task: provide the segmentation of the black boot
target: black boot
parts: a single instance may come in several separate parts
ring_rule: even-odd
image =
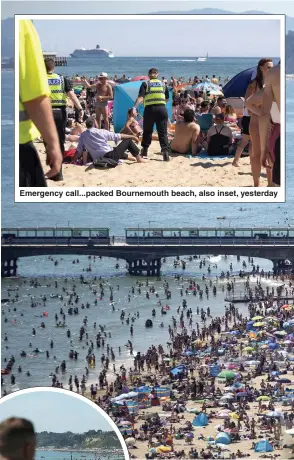
[[[148,153],[148,148],[143,147],[141,150],[140,155],[141,157],[147,159]]]
[[[170,161],[169,154],[170,153],[166,150],[164,151],[162,151],[163,157],[163,161]]]
[[[65,180],[63,178],[62,167],[59,172],[54,176],[49,179],[54,181],[58,182],[56,181],[61,181]]]

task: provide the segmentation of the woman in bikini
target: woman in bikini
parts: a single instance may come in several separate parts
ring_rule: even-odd
[[[260,185],[261,163],[261,148],[259,132],[259,117],[255,114],[248,111],[248,115],[250,116],[250,122],[249,129],[251,144],[250,155],[251,165],[254,187],[258,187]],[[245,99],[245,106],[246,104],[246,100],[250,98],[251,96],[264,87],[264,79],[266,74],[269,69],[273,67],[272,59],[268,58],[264,58],[259,61],[257,68],[256,78],[250,82],[246,92]],[[267,168],[267,173],[268,185],[271,185],[271,169]]]

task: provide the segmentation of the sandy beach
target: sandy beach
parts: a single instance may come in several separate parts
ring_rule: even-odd
[[[158,141],[153,141],[148,153],[149,159],[143,164],[139,164],[133,161],[127,161],[113,169],[102,170],[91,166],[80,166],[68,164],[63,164],[63,172],[64,180],[59,182],[47,181],[49,187],[147,187],[208,187],[212,186],[219,187],[251,187],[253,184],[249,157],[241,158],[240,162],[241,167],[232,167],[232,159],[214,159],[189,158],[179,155],[171,155],[171,161],[167,163],[162,161],[162,157]],[[43,144],[35,143],[36,147],[38,151],[44,171],[47,171],[45,151]],[[261,179],[261,186],[267,186],[266,176],[262,172]],[[72,143],[67,143],[65,150],[69,149]]]

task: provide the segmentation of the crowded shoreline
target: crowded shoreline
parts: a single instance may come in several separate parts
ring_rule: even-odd
[[[190,448],[196,448],[200,458],[207,458],[207,435],[215,439],[216,427],[229,419],[239,426],[239,437],[244,433],[248,439],[239,439],[227,445],[229,458],[234,458],[233,453],[248,451],[253,459],[261,457],[250,450],[253,442],[257,442],[261,433],[267,432],[267,439],[280,436],[273,442],[280,446],[273,452],[286,459],[282,449],[283,439],[277,427],[281,425],[283,431],[290,428],[290,420],[286,424],[278,418],[264,417],[261,431],[257,423],[253,437],[244,414],[243,406],[247,407],[246,412],[256,418],[256,413],[267,414],[271,409],[291,414],[291,405],[282,408],[283,401],[278,400],[287,388],[292,389],[291,370],[292,343],[292,334],[280,324],[291,321],[292,307],[277,306],[277,302],[270,300],[272,295],[289,296],[294,294],[292,282],[288,275],[275,276],[259,267],[253,260],[249,260],[252,270],[248,270],[245,260],[240,262],[245,291],[254,298],[265,297],[266,301],[253,301],[248,304],[248,313],[239,311],[237,305],[226,303],[223,316],[215,315],[213,309],[205,307],[206,300],[219,292],[231,291],[238,279],[238,273],[231,274],[229,270],[235,267],[235,261],[216,278],[208,274],[215,264],[207,257],[196,260],[207,274],[202,275],[204,285],[191,276],[175,275],[175,284],[165,277],[155,285],[152,280],[136,280],[129,289],[129,299],[149,298],[154,310],[150,311],[150,318],[154,323],[152,330],[157,334],[168,330],[168,345],[156,345],[138,354],[132,336],[140,321],[144,329],[145,318],[140,307],[129,314],[117,304],[120,288],[112,283],[108,285],[97,278],[82,278],[73,280],[73,285],[65,280],[51,281],[53,292],[57,289],[55,322],[62,327],[70,348],[81,351],[77,346],[79,341],[84,344],[84,357],[87,349],[84,376],[69,377],[68,385],[61,385],[58,378],[69,374],[62,361],[52,373],[52,385],[80,392],[95,401],[113,417],[125,438],[129,440],[130,454],[140,459],[147,454],[152,457],[183,457],[182,449],[188,458],[196,458]],[[72,331],[70,310],[81,309],[88,315],[99,301],[95,300],[93,305],[81,302],[74,286],[80,282],[95,292],[94,299],[109,296],[109,307],[115,315],[120,316],[122,326],[130,330],[128,365],[120,360],[120,347],[113,347],[112,330],[108,327],[87,323],[85,315],[79,332]],[[2,358],[9,356],[10,334],[6,334],[6,318],[9,314],[15,317],[11,307],[17,308],[18,290],[7,286],[10,302],[2,304],[3,337],[2,346]],[[286,387],[270,374],[269,384],[278,387],[274,391],[268,387],[266,364],[260,367],[260,360],[264,358],[278,368],[282,378],[288,373]],[[8,375],[2,375],[3,382],[2,389],[6,392],[5,382],[14,375],[17,381],[17,366],[21,366],[21,372],[27,372],[28,357],[16,358]],[[220,372],[230,371],[236,374],[234,378],[221,384],[218,378],[210,376],[210,367],[215,365],[220,360]],[[208,415],[210,423],[199,428],[190,427],[198,411]],[[44,310],[47,302],[42,295],[39,300],[32,298],[31,308],[36,312]],[[226,391],[226,387],[236,385],[248,392],[248,397],[238,398],[234,389]],[[268,338],[269,333],[273,337],[272,346],[256,345],[258,336]],[[105,368],[95,377],[95,354],[101,355],[101,366]],[[230,408],[235,417],[218,418],[217,413]],[[30,341],[48,329],[37,329],[36,319]],[[121,394],[129,393],[131,397],[119,398],[123,403],[116,405],[111,399]],[[271,395],[264,403],[267,408],[260,408],[257,397]],[[273,333],[276,320],[284,334],[278,336]],[[39,322],[47,324],[53,314],[50,310],[49,317],[40,315]],[[250,319],[255,317],[253,331],[245,331]],[[185,367],[183,371],[173,375],[169,372],[180,367],[182,363]],[[158,384],[164,397],[159,397],[153,387]],[[41,356],[36,349],[23,352],[30,355]],[[89,259],[89,265],[82,270],[94,268],[94,261]],[[59,353],[49,344],[48,354]],[[261,284],[269,280],[277,282],[275,286]],[[156,453],[158,442],[166,448]],[[38,286],[38,280],[31,279],[28,284]],[[147,415],[151,418],[146,429],[144,420]],[[180,299],[173,300],[176,293],[175,288],[179,291]],[[274,427],[267,423],[271,420],[278,420]],[[224,354],[217,351],[222,346],[227,350]],[[183,263],[175,258],[174,267]],[[272,323],[267,320],[269,314],[275,319]],[[33,373],[27,380],[33,385]],[[137,390],[147,385],[143,393]],[[10,366],[12,361],[7,360],[4,364]],[[246,365],[247,360],[256,364]],[[227,369],[226,361],[232,363]],[[134,398],[134,389],[139,392]],[[167,423],[162,424],[162,420],[172,421]],[[248,282],[250,276],[255,282]],[[63,312],[59,311],[64,302]]]

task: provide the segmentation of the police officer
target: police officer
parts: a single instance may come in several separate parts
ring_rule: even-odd
[[[168,116],[166,104],[169,98],[169,92],[165,83],[158,79],[158,69],[152,68],[147,72],[150,80],[142,83],[134,108],[136,108],[144,99],[143,131],[143,136],[141,144],[142,146],[141,156],[146,157],[148,152],[148,149],[151,143],[154,123],[156,124],[158,136],[164,161],[169,161],[168,146],[168,136],[167,132]]]
[[[47,162],[52,168],[45,174],[47,178],[55,177],[60,169],[62,162],[62,157],[56,129],[54,122],[50,100],[50,90],[46,77],[46,73],[40,41],[36,30],[33,24],[30,20],[20,20],[19,23],[19,187],[45,187],[47,186],[40,160],[33,142],[41,135],[46,144]]]
[[[46,58],[45,63],[49,87],[51,92],[50,98],[53,111],[53,115],[57,130],[62,154],[64,154],[65,132],[67,117],[66,106],[67,108],[67,96],[70,98],[81,115],[80,118],[82,118],[83,110],[81,105],[72,88],[71,82],[66,78],[54,72],[55,68],[55,63],[53,58]],[[62,172],[60,171],[52,180],[58,181],[63,180]]]

